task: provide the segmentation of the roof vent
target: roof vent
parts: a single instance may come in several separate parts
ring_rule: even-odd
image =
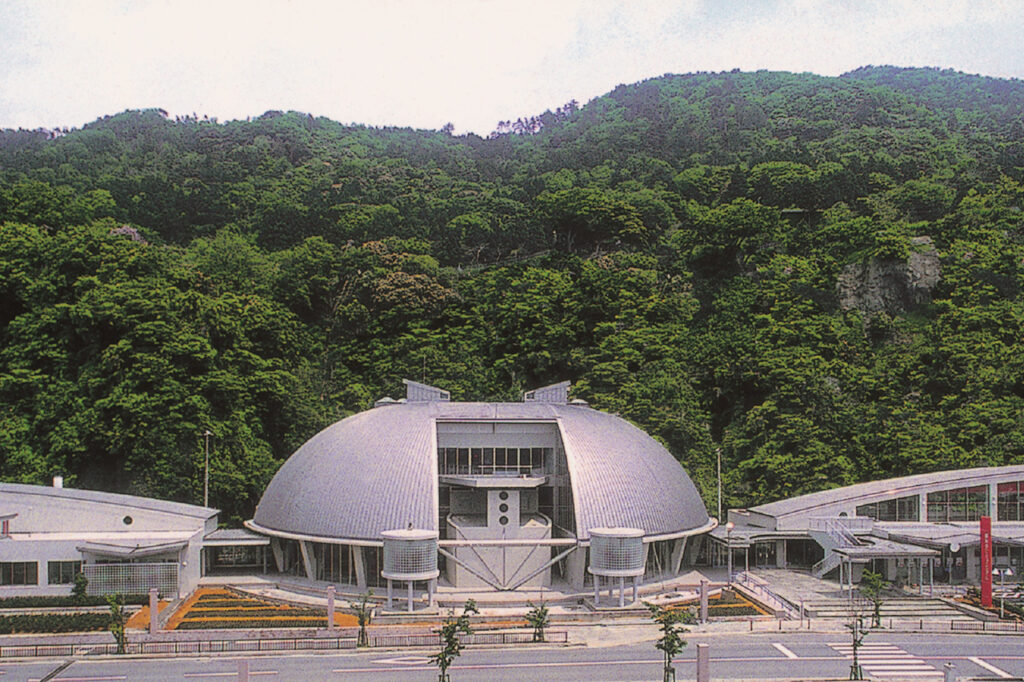
[[[402,379],[407,391],[406,396],[407,402],[446,402],[450,401],[450,394],[448,391],[435,387],[406,379]]]
[[[569,405],[584,406],[589,406],[588,401],[579,398],[575,398],[569,401]]]
[[[523,393],[523,402],[551,403],[564,404],[568,402],[568,394],[571,384],[568,380]]]
[[[374,403],[374,407],[379,407],[384,406],[393,405],[399,402],[389,396],[385,396]]]
[[[57,488],[58,489],[63,488],[63,483],[64,481],[63,476],[54,476],[52,480],[52,484],[53,488]]]

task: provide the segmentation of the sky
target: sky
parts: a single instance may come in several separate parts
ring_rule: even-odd
[[[1017,38],[1024,21],[1024,0],[519,0],[500,2],[488,0],[134,0],[0,0],[0,128],[79,127],[100,117],[128,109],[163,108],[172,116],[196,113],[224,121],[258,116],[268,110],[296,110],[346,123],[438,129],[450,122],[457,132],[490,133],[498,121],[536,115],[574,99],[582,104],[620,85],[670,73],[769,69],[835,76],[865,65],[932,66],[997,77],[1024,78],[1024,52]]]

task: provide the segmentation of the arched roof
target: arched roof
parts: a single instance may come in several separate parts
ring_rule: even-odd
[[[339,421],[310,439],[285,462],[266,489],[249,527],[266,533],[335,540],[379,542],[381,531],[409,527],[438,530],[436,421],[550,422],[557,425],[565,451],[573,490],[578,536],[585,539],[589,528],[619,526],[643,528],[646,536],[684,534],[708,526],[709,520],[704,504],[687,473],[666,449],[640,429],[621,418],[580,405],[540,403],[456,403],[439,401],[398,403],[380,406]]]

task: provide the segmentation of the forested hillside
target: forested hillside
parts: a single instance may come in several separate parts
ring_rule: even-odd
[[[236,522],[248,516],[279,463],[319,429],[385,395],[401,397],[403,376],[442,386],[457,400],[518,399],[522,390],[566,379],[596,408],[621,413],[659,438],[683,461],[713,509],[716,448],[722,453],[727,505],[749,504],[861,480],[948,468],[1024,461],[1024,83],[933,70],[869,67],[835,78],[770,72],[670,75],[623,87],[587,103],[502,123],[490,137],[342,124],[289,111],[225,123],[194,117],[171,119],[157,110],[128,111],[70,131],[2,131],[0,143],[0,479],[43,484],[59,472],[70,484],[193,501],[202,500],[203,430],[211,429],[211,503]]]

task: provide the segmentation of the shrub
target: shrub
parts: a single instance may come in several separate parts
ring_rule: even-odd
[[[57,633],[94,631],[106,629],[109,622],[109,613],[51,614],[24,614],[0,616],[0,634],[33,633]]]

